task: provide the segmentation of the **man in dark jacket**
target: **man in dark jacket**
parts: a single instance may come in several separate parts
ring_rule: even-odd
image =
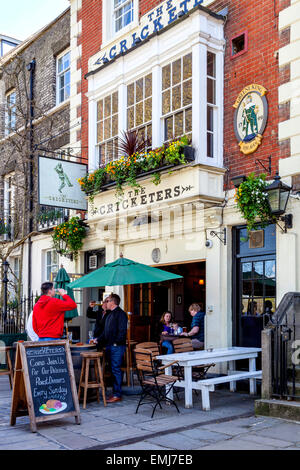
[[[111,294],[107,299],[107,308],[110,310],[105,321],[104,330],[99,337],[95,338],[94,342],[104,344],[106,353],[106,356],[110,362],[112,375],[114,380],[113,385],[113,395],[106,401],[110,403],[121,401],[122,374],[121,367],[126,348],[127,328],[127,323],[128,321],[126,313],[119,307],[120,301],[120,297],[116,294]]]
[[[92,319],[96,319],[95,325],[93,331],[93,338],[99,338],[102,334],[104,332],[104,328],[106,319],[109,312],[107,305],[107,299],[105,299],[102,304],[102,308],[101,306],[97,306],[97,309],[94,310],[96,303],[95,301],[91,301],[87,310],[87,318]],[[98,343],[98,350],[104,346],[103,342],[103,338],[102,341]]]

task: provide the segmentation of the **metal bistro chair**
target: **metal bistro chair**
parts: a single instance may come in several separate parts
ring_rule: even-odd
[[[174,352],[177,353],[181,353],[190,352],[194,351],[191,339],[186,337],[182,337],[182,338],[175,339],[173,342]],[[210,368],[215,366],[215,364],[214,363],[210,363],[202,366],[193,366],[192,369],[192,378],[194,381],[198,381],[203,379],[205,378],[207,373]],[[183,376],[183,372],[182,370],[182,374]]]
[[[151,418],[153,418],[157,405],[162,409],[161,404],[162,401],[174,405],[179,413],[179,410],[175,401],[166,396],[173,388],[176,381],[179,380],[178,376],[166,375],[162,372],[167,368],[176,363],[176,361],[170,363],[164,366],[156,366],[152,352],[148,349],[136,349],[134,351],[138,376],[142,390],[140,399],[136,410],[136,414],[141,405],[153,402],[155,403],[152,413]]]

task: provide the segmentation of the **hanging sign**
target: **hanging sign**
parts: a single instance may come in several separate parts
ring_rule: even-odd
[[[233,106],[236,109],[234,117],[234,124],[235,134],[239,144],[241,152],[247,155],[256,151],[261,144],[263,137],[263,133],[267,124],[268,112],[268,105],[266,97],[267,90],[262,85],[252,84],[242,90]]]
[[[87,202],[85,194],[81,190],[78,181],[79,178],[86,176],[87,172],[87,165],[69,161],[39,156],[39,204],[41,205],[59,207],[70,209],[87,210]]]
[[[31,342],[17,343],[13,392],[11,410],[11,416],[10,425],[15,425],[17,416],[22,416],[28,414],[30,419],[30,425],[32,432],[36,432],[37,428],[36,424],[42,422],[71,416],[75,417],[76,424],[80,424],[80,412],[77,394],[72,360],[68,341],[59,341]]]

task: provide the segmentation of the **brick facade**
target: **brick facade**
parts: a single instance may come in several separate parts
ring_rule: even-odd
[[[0,62],[2,73],[0,81],[0,101],[1,105],[0,122],[0,158],[1,192],[3,192],[4,177],[13,170],[15,180],[14,184],[19,195],[20,203],[19,210],[22,222],[24,212],[23,201],[29,201],[28,174],[28,163],[30,152],[29,135],[29,85],[30,73],[27,68],[28,64],[34,59],[36,64],[35,68],[33,89],[34,97],[34,111],[33,144],[50,152],[44,155],[49,156],[55,156],[52,152],[69,144],[69,102],[56,107],[56,57],[70,46],[70,14],[68,10],[50,24],[23,43],[9,55],[3,57]],[[5,137],[5,95],[13,87],[16,92],[16,127],[17,132]],[[37,150],[34,154],[33,162],[34,184],[34,211],[38,212],[37,201],[37,156],[42,152]],[[1,204],[2,213],[4,204],[2,195]],[[26,129],[26,136],[23,132],[24,125]]]
[[[265,160],[272,155],[272,176],[278,168],[278,159],[290,156],[289,141],[278,143],[278,123],[287,119],[289,115],[289,105],[278,106],[278,86],[289,80],[289,66],[279,69],[278,60],[278,49],[289,42],[289,29],[278,33],[278,13],[289,5],[290,0],[280,0],[276,3],[270,2],[263,4],[258,0],[249,1],[241,0],[219,0],[210,4],[208,8],[215,12],[219,12],[228,6],[228,15],[225,27],[226,48],[225,55],[224,117],[224,166],[230,170],[227,178],[230,188],[230,179],[240,174],[247,174],[252,171],[259,173],[264,171],[260,165],[254,162],[258,159]],[[262,143],[256,152],[247,156],[241,153],[235,136],[233,123],[234,113],[233,105],[238,95],[243,88],[252,83],[262,84],[268,91],[267,97],[269,108],[269,116]],[[102,1],[85,0],[77,16],[82,20],[82,34],[80,38],[82,49],[82,145],[87,157],[88,137],[88,111],[86,94],[88,87],[84,77],[88,70],[88,59],[100,49],[101,45],[102,23]],[[248,48],[247,52],[235,58],[231,58],[230,39],[245,31],[248,33]],[[156,0],[139,0],[139,16],[145,15],[149,11],[163,2]]]

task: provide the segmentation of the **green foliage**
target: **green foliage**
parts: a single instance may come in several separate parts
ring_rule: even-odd
[[[262,174],[257,177],[252,172],[242,184],[236,189],[235,200],[239,210],[243,217],[247,222],[247,231],[255,230],[261,227],[262,228],[268,225],[273,219],[268,202],[268,196],[265,190],[267,186],[266,179],[266,175]]]
[[[143,173],[157,169],[151,181],[156,185],[160,183],[161,178],[158,170],[164,165],[176,165],[188,163],[184,157],[183,148],[190,143],[186,135],[179,139],[172,142],[167,146],[163,146],[147,152],[136,152],[131,155],[124,155],[120,158],[107,164],[104,168],[99,168],[94,172],[78,180],[82,191],[89,195],[92,203],[93,196],[99,192],[107,181],[108,178],[116,183],[116,189],[117,195],[123,195],[123,186],[127,185],[134,188],[139,188],[140,184],[137,181],[138,177]]]
[[[77,257],[78,251],[82,248],[83,244],[83,240],[86,235],[86,228],[79,217],[72,217],[72,218],[54,228],[52,236],[55,250],[63,255],[74,254],[75,258]],[[66,244],[66,249],[61,249],[60,242],[62,239]]]

